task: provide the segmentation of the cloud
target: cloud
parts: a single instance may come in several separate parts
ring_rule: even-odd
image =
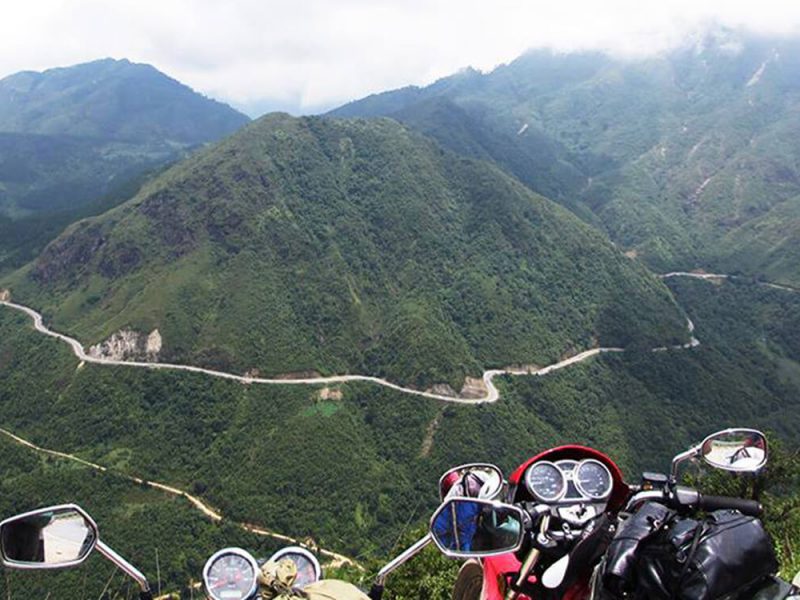
[[[788,34],[800,31],[800,4],[777,0],[744,1],[736,0],[559,0],[347,0],[228,0],[31,0],[5,5],[0,26],[0,74],[71,64],[108,56],[147,62],[204,93],[255,110],[279,106],[301,112],[331,106],[373,92],[409,84],[425,84],[468,65],[485,70],[510,60],[530,47],[550,47],[558,50],[599,49],[630,55],[657,52],[677,43],[690,32],[711,21],[735,27],[744,26],[762,33]]]

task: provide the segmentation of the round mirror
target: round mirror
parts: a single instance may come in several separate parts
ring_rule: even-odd
[[[445,502],[432,517],[430,528],[431,536],[438,547],[447,556],[463,558],[497,555],[515,551],[521,546],[523,539],[523,522],[524,516],[521,509],[515,506],[489,501],[454,497]]]
[[[503,487],[504,479],[502,471],[494,465],[486,463],[475,463],[458,466],[447,471],[439,480],[439,489],[440,501],[452,497],[464,497],[494,500],[500,497]]]
[[[762,468],[767,462],[767,442],[765,436],[759,431],[748,429],[730,429],[710,435],[701,445],[702,456],[707,463],[719,469],[742,472],[755,472]]]
[[[10,518],[0,523],[0,550],[2,554],[3,563],[7,566],[19,568],[56,568],[76,565],[85,560],[96,544],[98,539],[97,527],[90,517],[78,507],[73,505],[65,505],[37,510]]]

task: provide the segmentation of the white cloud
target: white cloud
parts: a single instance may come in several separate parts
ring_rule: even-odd
[[[629,54],[657,51],[673,44],[691,30],[711,20],[768,33],[796,33],[800,27],[800,4],[779,0],[662,0],[656,1],[630,0],[433,0],[151,0],[6,0],[0,23],[0,74],[72,64],[107,56],[148,62],[204,93],[243,106],[287,106],[301,111],[330,106],[370,93],[409,84],[424,84],[468,65],[487,70],[520,54],[529,47],[549,46],[561,50],[596,48]]]

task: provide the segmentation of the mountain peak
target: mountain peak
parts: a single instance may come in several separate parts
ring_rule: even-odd
[[[250,119],[229,106],[207,98],[148,64],[132,62],[128,59],[104,58],[72,66],[49,69],[42,72],[25,71],[0,80],[0,132],[61,135],[130,141],[168,141],[181,145],[197,145],[224,136],[245,124]]]

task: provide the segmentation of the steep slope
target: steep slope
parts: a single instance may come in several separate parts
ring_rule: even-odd
[[[224,137],[245,124],[249,119],[226,105],[204,97],[148,65],[107,59],[75,66],[39,72],[21,72],[0,80],[0,213],[15,218],[77,208],[92,202],[145,171],[184,156],[191,148]]]
[[[749,251],[743,262],[751,275],[765,274],[799,284],[788,250],[796,229],[758,227],[754,222],[773,210],[795,212],[800,192],[800,148],[797,116],[800,112],[800,39],[768,38],[717,29],[687,46],[647,60],[621,60],[594,53],[561,55],[543,51],[532,52],[485,75],[468,70],[421,89],[409,88],[373,96],[333,111],[334,116],[393,116],[438,139],[448,147],[467,156],[487,155],[536,191],[546,193],[589,222],[602,224],[615,242],[633,251],[658,270],[731,264],[726,257],[730,238]],[[449,115],[431,117],[430,103],[436,102],[442,111],[450,105]],[[452,134],[470,130],[470,136]]]
[[[301,537],[311,536],[323,546],[364,558],[377,555],[385,560],[398,549],[397,538],[412,523],[422,525],[436,506],[436,480],[446,468],[467,462],[492,461],[509,473],[530,454],[560,443],[583,443],[599,448],[619,462],[628,481],[635,481],[642,470],[664,470],[672,456],[716,428],[747,425],[775,430],[795,449],[800,426],[800,335],[800,295],[736,281],[721,284],[679,279],[669,283],[696,323],[703,345],[689,350],[609,354],[542,377],[517,377],[505,379],[500,403],[476,406],[450,405],[367,384],[345,384],[326,397],[314,386],[246,385],[200,374],[80,364],[64,343],[34,332],[27,317],[0,306],[0,424],[39,445],[71,453],[113,469],[192,490],[232,519],[259,524]],[[14,510],[68,498],[70,488],[13,455],[3,454],[0,478],[20,499]],[[102,518],[101,508],[115,514],[125,509],[118,494],[105,495],[100,484],[86,488],[71,478],[72,492]],[[123,549],[154,577],[153,536],[131,536]],[[203,563],[199,557],[176,567],[169,580],[196,579]],[[169,538],[183,539],[185,524],[166,521],[159,530]],[[198,547],[207,548],[207,533],[198,530]],[[141,523],[126,512],[125,528]],[[30,476],[20,478],[21,463]]]
[[[99,217],[79,222],[49,246],[34,264],[5,281],[15,298],[41,308],[57,328],[74,333],[88,343],[97,343],[119,330],[160,331],[160,358],[269,375],[312,370],[325,373],[366,372],[421,386],[444,382],[459,390],[466,375],[478,375],[485,367],[550,362],[562,355],[598,344],[647,347],[686,340],[684,322],[665,287],[640,266],[623,256],[605,238],[556,205],[486,163],[456,157],[392,121],[341,121],[273,115],[262,119],[227,140],[166,172],[129,202]]]
[[[70,67],[53,69],[42,72],[20,72],[0,80],[0,131],[44,135],[59,135],[133,141],[169,142],[184,145],[196,145],[225,136],[243,125],[249,119],[227,105],[204,97],[149,65],[133,63],[127,60],[105,59]]]

